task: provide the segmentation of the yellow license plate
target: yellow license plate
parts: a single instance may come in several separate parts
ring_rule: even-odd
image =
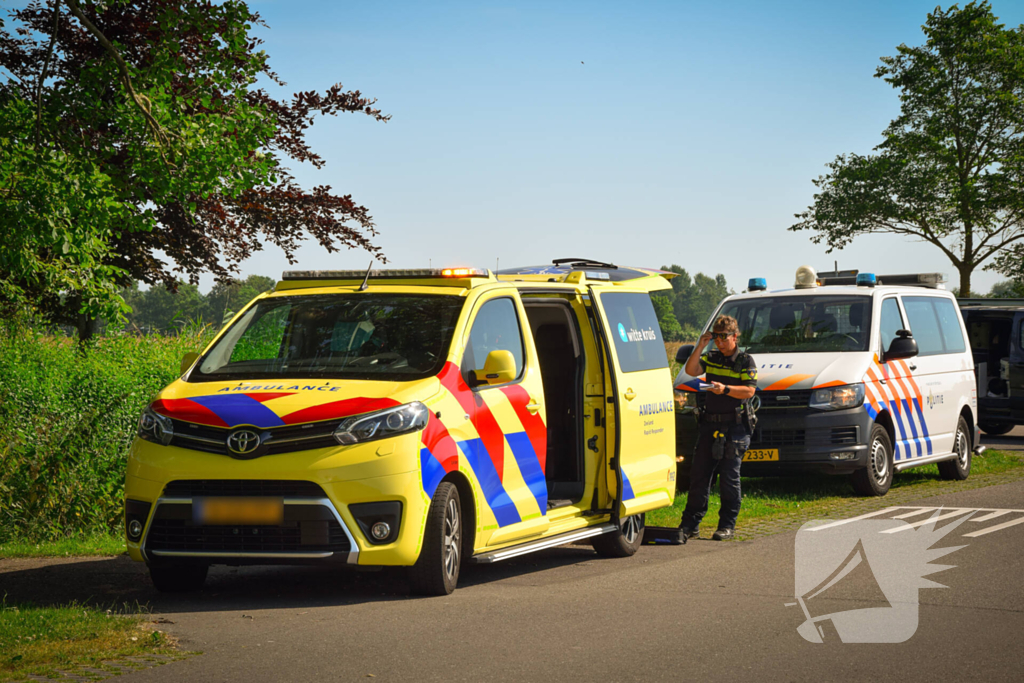
[[[779,461],[779,453],[778,449],[749,449],[744,453],[743,460],[745,462],[754,462]]]
[[[231,497],[229,498],[197,498],[193,500],[193,519],[195,523],[210,525],[254,524],[263,525],[280,525],[283,521],[283,498],[251,498]]]

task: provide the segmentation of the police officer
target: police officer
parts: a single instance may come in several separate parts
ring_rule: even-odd
[[[714,541],[732,539],[741,501],[740,474],[741,460],[750,443],[753,416],[748,401],[755,394],[757,374],[755,362],[750,355],[740,351],[737,346],[738,326],[735,318],[723,315],[718,317],[712,327],[712,332],[703,334],[686,363],[685,370],[691,377],[706,374],[706,383],[710,384],[699,420],[699,436],[691,465],[689,494],[679,529],[682,541],[698,536],[700,523],[707,511],[711,479],[716,469],[719,473],[721,504],[718,527],[713,536]],[[715,342],[715,350],[701,354],[712,338]]]

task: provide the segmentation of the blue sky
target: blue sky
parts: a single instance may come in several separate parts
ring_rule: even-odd
[[[741,290],[750,276],[768,277],[770,287],[790,286],[797,265],[832,266],[878,272],[939,271],[957,285],[956,271],[936,247],[891,236],[867,236],[833,256],[809,241],[810,234],[787,232],[795,214],[811,204],[813,180],[838,153],[869,153],[898,109],[897,92],[873,75],[881,56],[894,54],[897,44],[922,44],[921,26],[936,0],[871,2],[587,2],[349,3],[304,1],[251,3],[271,27],[259,30],[273,67],[287,83],[275,96],[340,84],[372,96],[393,119],[384,125],[359,114],[319,120],[309,133],[315,149],[328,160],[325,170],[293,167],[303,185],[326,184],[368,206],[381,233],[377,240],[393,267],[468,265],[486,267],[537,264],[568,255],[653,267],[675,262],[692,272],[723,273],[733,289]],[[298,253],[301,268],[363,268],[370,259],[364,251],[329,254],[309,241]],[[269,247],[242,264],[242,272],[274,276],[290,267],[279,250]],[[994,11],[1008,27],[1024,23],[1024,3],[995,0]],[[999,276],[977,272],[973,289],[987,291]]]

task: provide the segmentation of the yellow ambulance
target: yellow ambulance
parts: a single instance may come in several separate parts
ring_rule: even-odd
[[[256,298],[200,353],[184,357],[180,376],[145,409],[128,460],[125,493],[125,526],[130,557],[147,563],[155,586],[164,592],[200,589],[212,564],[334,563],[363,566],[407,566],[415,593],[448,594],[456,587],[462,563],[497,561],[587,538],[601,555],[631,556],[642,542],[645,512],[671,504],[675,487],[675,427],[671,375],[650,293],[668,288],[672,274],[580,259],[560,259],[547,266],[506,270],[448,269],[286,272],[274,291]]]

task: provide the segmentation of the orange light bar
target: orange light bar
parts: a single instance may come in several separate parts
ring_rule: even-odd
[[[486,277],[487,273],[481,269],[473,268],[446,268],[441,271],[441,277],[463,278],[461,277]]]

